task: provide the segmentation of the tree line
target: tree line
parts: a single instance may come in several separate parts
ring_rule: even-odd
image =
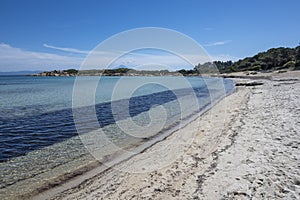
[[[286,69],[293,70],[300,70],[300,46],[293,48],[286,48],[282,47],[269,49],[268,51],[259,53],[251,57],[244,58],[239,60],[235,62],[229,61],[224,62],[220,61],[214,61],[213,63],[209,63],[199,64],[195,67],[193,71],[197,72],[213,72],[217,70],[221,73],[225,73],[245,71],[260,71],[264,72],[271,71]]]

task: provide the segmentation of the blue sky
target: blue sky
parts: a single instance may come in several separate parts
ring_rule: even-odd
[[[243,58],[274,47],[296,47],[300,41],[300,16],[299,12],[300,0],[250,0],[246,1],[236,0],[179,0],[97,0],[93,1],[75,0],[0,0],[0,71],[37,70],[46,70],[60,67],[65,68],[80,65],[87,52],[91,50],[101,42],[113,35],[129,29],[144,27],[161,27],[175,30],[187,35],[203,46],[212,58],[222,60]]]

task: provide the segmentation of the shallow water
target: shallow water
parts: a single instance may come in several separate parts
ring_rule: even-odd
[[[65,171],[60,168],[59,173],[63,173],[79,166],[94,159],[85,148],[86,144],[78,134],[84,135],[96,131],[101,128],[108,140],[114,144],[124,147],[140,143],[146,138],[151,138],[160,132],[155,130],[139,133],[141,137],[134,137],[135,135],[127,134],[135,131],[126,126],[127,132],[115,123],[124,121],[127,125],[129,119],[139,126],[148,126],[151,122],[150,110],[157,120],[152,120],[154,127],[164,120],[162,131],[177,124],[181,120],[200,110],[214,101],[220,98],[233,89],[233,83],[228,80],[208,78],[190,77],[184,78],[190,85],[189,89],[176,77],[122,77],[122,92],[111,102],[114,89],[120,81],[120,77],[102,77],[96,89],[95,98],[95,105],[90,105],[72,108],[72,99],[75,77],[38,77],[16,76],[0,77],[0,170],[1,188],[12,187],[18,188],[22,182],[33,177],[41,182],[45,177],[50,178],[56,174],[50,171],[66,165]],[[98,138],[97,148],[103,148],[103,158],[113,152],[106,143],[100,144],[102,139]],[[136,88],[129,99],[125,89],[131,90],[130,86],[139,81],[143,86]],[[79,77],[81,83],[86,84],[99,79],[98,77]],[[198,102],[198,106],[189,106],[192,92]],[[162,115],[158,106],[163,106],[166,114],[166,119],[159,119]],[[88,115],[91,109],[95,110],[97,123]],[[74,123],[74,112],[83,114],[81,118]],[[127,113],[123,106],[129,106]],[[167,83],[168,87],[158,83]],[[112,109],[112,105],[117,109]]]

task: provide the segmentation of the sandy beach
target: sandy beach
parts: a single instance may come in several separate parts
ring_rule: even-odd
[[[203,115],[169,137],[130,159],[121,163],[116,167],[109,169],[102,173],[79,177],[71,184],[66,183],[60,186],[51,189],[35,197],[35,199],[158,199],[300,199],[300,171],[299,162],[300,124],[299,120],[300,114],[300,72],[289,72],[284,74],[268,74],[270,80],[264,79],[255,80],[251,79],[234,79],[237,83],[241,83],[257,81],[264,84],[256,86],[238,86],[236,92],[225,98]],[[170,152],[176,148],[174,141],[183,131],[187,137],[194,136],[193,140],[186,150],[172,162],[170,162],[156,170],[147,170],[148,157],[152,159],[154,154],[162,159],[161,151],[166,146],[170,146]],[[146,170],[145,172],[131,173],[129,172],[138,169]]]
[[[300,0],[279,1],[204,1],[198,0],[182,1],[108,1],[30,0],[26,1],[0,0],[0,200],[233,200],[300,200],[300,37],[299,14]]]

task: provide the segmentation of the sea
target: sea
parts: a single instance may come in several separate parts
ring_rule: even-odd
[[[68,174],[96,161],[102,162],[108,158],[112,159],[117,150],[109,147],[112,143],[122,148],[132,149],[146,141],[153,140],[167,130],[175,128],[188,119],[200,113],[234,91],[234,83],[227,79],[203,77],[178,77],[174,76],[152,77],[106,76],[102,77],[90,76],[66,77],[5,76],[0,76],[0,199],[6,199],[18,195],[28,194],[38,190],[41,186],[49,184],[49,180]],[[106,138],[98,138],[97,149],[104,154],[95,156],[84,139],[86,135],[101,129]],[[102,139],[111,143],[105,142],[101,143]]]

